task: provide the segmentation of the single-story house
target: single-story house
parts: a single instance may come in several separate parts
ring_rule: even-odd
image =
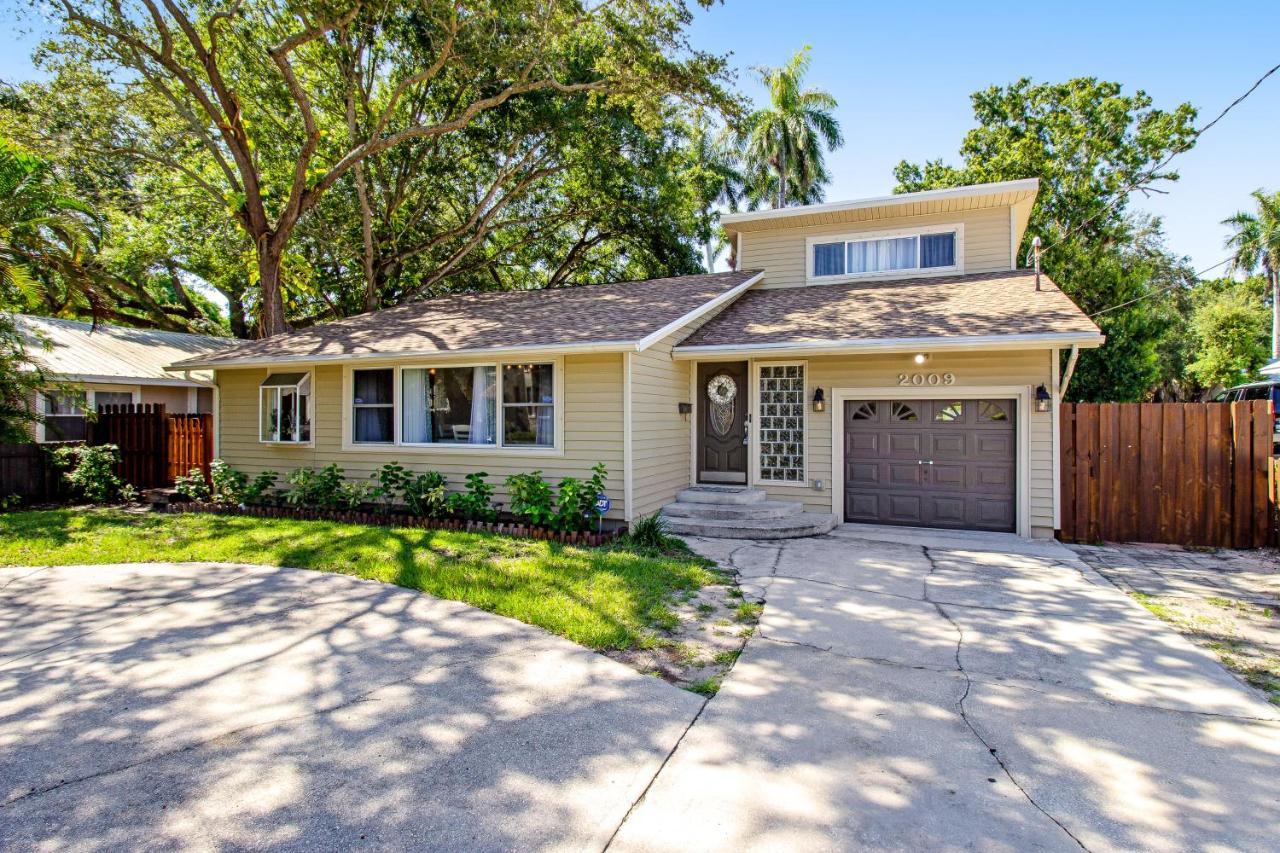
[[[27,342],[27,354],[50,382],[50,389],[39,394],[37,405],[45,420],[35,426],[35,439],[40,442],[84,439],[86,432],[86,411],[96,411],[99,406],[142,403],[163,404],[169,413],[213,413],[217,390],[212,371],[166,369],[174,361],[213,354],[234,343],[230,338],[151,330],[17,314],[13,319]]]
[[[564,289],[451,295],[402,305],[178,361],[171,370],[214,370],[219,396],[219,455],[248,473],[338,463],[351,478],[364,478],[387,461],[444,472],[457,489],[468,472],[486,471],[499,489],[508,474],[538,469],[549,477],[586,476],[596,461],[609,466],[610,518],[627,522],[664,509],[676,531],[763,537],[821,532],[842,521],[1013,531],[1023,536],[1049,537],[1058,525],[1058,404],[1074,358],[1059,355],[1104,343],[1100,330],[1047,277],[1019,267],[1018,251],[1039,185],[1032,179],[724,216],[722,223],[736,246],[737,271]]]

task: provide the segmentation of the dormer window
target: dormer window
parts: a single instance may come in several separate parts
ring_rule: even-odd
[[[906,234],[900,233],[834,240],[810,240],[810,278],[853,278],[865,276],[885,277],[892,274],[930,272],[959,271],[958,253],[960,236],[958,227]]]

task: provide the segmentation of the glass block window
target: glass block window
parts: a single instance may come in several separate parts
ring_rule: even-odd
[[[805,378],[803,365],[767,365],[760,368],[758,441],[760,457],[760,479],[766,481],[803,483],[805,476],[804,443],[805,415]]]

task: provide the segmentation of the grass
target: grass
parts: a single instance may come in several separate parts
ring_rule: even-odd
[[[171,561],[235,562],[295,567],[350,575],[422,591],[526,622],[598,651],[637,647],[654,628],[678,621],[668,605],[674,597],[717,581],[704,560],[689,554],[626,547],[586,548],[476,533],[363,526],[330,522],[209,515],[134,514],[117,510],[54,510],[0,513],[0,565],[65,565]]]

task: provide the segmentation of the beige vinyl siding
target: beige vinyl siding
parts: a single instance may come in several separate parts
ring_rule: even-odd
[[[343,395],[343,368],[339,365],[326,365],[313,368],[313,446],[271,445],[258,441],[258,387],[269,371],[265,369],[218,370],[220,393],[220,455],[235,468],[253,474],[266,469],[283,473],[299,467],[317,467],[336,462],[351,481],[365,479],[382,465],[393,460],[415,471],[437,470],[448,476],[450,491],[463,489],[465,474],[484,470],[497,491],[497,501],[509,502],[504,479],[511,474],[539,470],[553,483],[566,476],[587,477],[595,462],[604,462],[608,468],[607,493],[614,505],[607,518],[622,520],[625,512],[623,489],[623,356],[619,354],[567,355],[563,360],[563,452],[561,456],[497,449],[492,452],[454,452],[402,447],[372,450],[346,450],[342,449]]]
[[[670,354],[672,347],[693,331],[690,326],[674,333],[643,352],[631,356],[632,471],[633,518],[650,515],[675,499],[676,493],[689,486],[690,468],[691,416],[679,414],[678,403],[691,402],[690,363],[673,361]]]
[[[811,400],[815,387],[823,388],[828,400],[833,400],[833,389],[891,389],[897,387],[899,373],[954,373],[956,386],[1028,386],[1032,389],[1042,383],[1051,388],[1051,352],[1045,351],[986,353],[933,353],[925,367],[916,367],[911,361],[911,354],[817,357],[806,359],[806,399]],[[833,463],[833,434],[838,441],[842,432],[840,407],[831,403],[825,413],[815,413],[807,405],[807,486],[781,486],[773,483],[759,484],[774,499],[803,501],[807,510],[828,513],[832,511]],[[1029,414],[1029,500],[1031,535],[1052,536],[1054,523],[1052,414]],[[940,387],[935,398],[946,399],[946,388]],[[812,486],[817,478],[824,482],[821,491]],[[768,364],[771,360],[759,359],[754,364]]]
[[[807,240],[812,237],[856,235],[860,232],[891,231],[897,229],[914,229],[940,225],[963,224],[963,273],[974,273],[1007,270],[1011,268],[1010,215],[1008,206],[915,216],[901,216],[853,222],[839,221],[829,224],[800,227],[781,227],[741,233],[739,251],[740,269],[762,269],[766,272],[763,287],[793,287],[806,285]]]

